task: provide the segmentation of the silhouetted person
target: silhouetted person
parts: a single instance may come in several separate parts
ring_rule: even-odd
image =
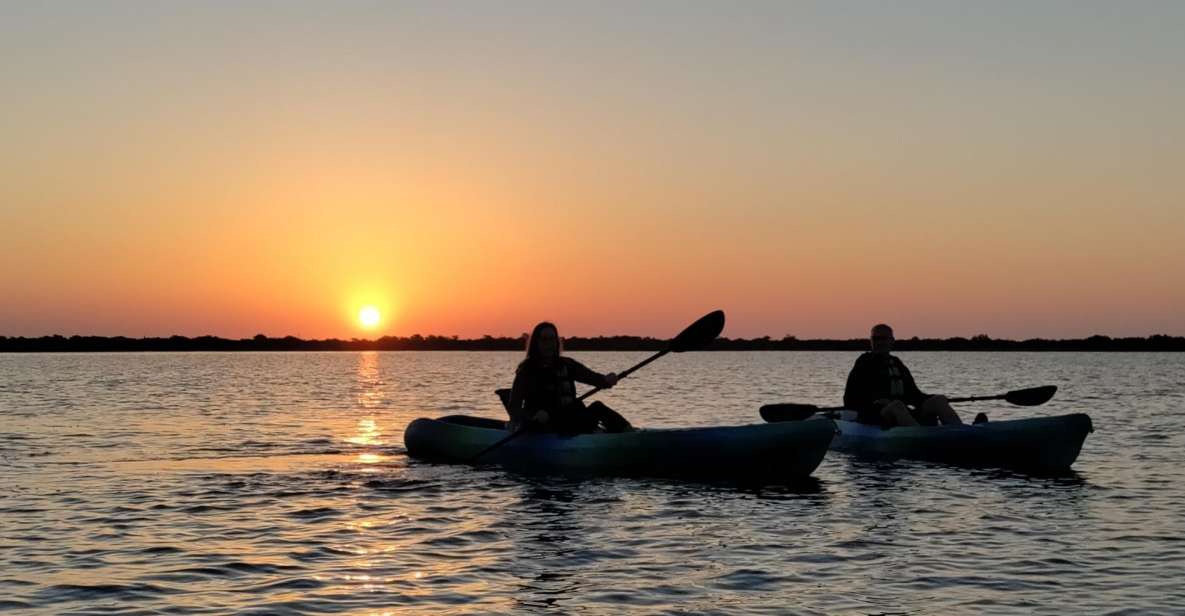
[[[859,356],[848,377],[844,395],[844,406],[857,411],[859,423],[882,425],[886,427],[901,426],[936,425],[940,422],[946,425],[963,423],[944,395],[928,395],[919,389],[910,372],[899,358],[891,355],[894,340],[892,328],[885,324],[878,324],[871,329],[871,351]]]
[[[549,322],[540,322],[533,330],[527,342],[526,357],[518,366],[507,407],[511,418],[509,429],[514,430],[528,424],[535,430],[569,434],[594,432],[600,423],[607,432],[619,432],[632,430],[630,422],[598,400],[587,406],[575,398],[575,381],[602,388],[612,388],[618,380],[614,373],[600,374],[591,370],[575,360],[561,355],[561,344],[557,327]]]

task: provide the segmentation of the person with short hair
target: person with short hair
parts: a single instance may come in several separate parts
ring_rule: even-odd
[[[891,354],[894,340],[892,327],[884,323],[873,326],[870,337],[871,350],[859,356],[849,374],[844,395],[844,406],[858,412],[857,422],[887,427],[929,425],[958,425],[963,423],[944,395],[929,395],[921,391],[909,370],[899,358]]]

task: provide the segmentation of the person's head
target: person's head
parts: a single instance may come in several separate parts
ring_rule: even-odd
[[[535,326],[527,341],[526,359],[549,359],[559,356],[561,352],[561,344],[556,325],[550,322],[544,321]]]
[[[870,334],[871,349],[873,353],[886,355],[891,352],[894,340],[893,331],[889,325],[881,323],[872,327]]]

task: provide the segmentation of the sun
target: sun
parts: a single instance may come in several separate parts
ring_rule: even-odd
[[[381,322],[381,315],[378,309],[373,306],[365,306],[359,311],[358,316],[359,323],[365,328],[374,328]]]

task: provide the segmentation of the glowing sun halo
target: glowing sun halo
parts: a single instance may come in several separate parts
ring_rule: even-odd
[[[381,319],[381,316],[379,310],[373,306],[365,306],[358,312],[358,319],[361,325],[366,328],[372,328],[378,325]]]

